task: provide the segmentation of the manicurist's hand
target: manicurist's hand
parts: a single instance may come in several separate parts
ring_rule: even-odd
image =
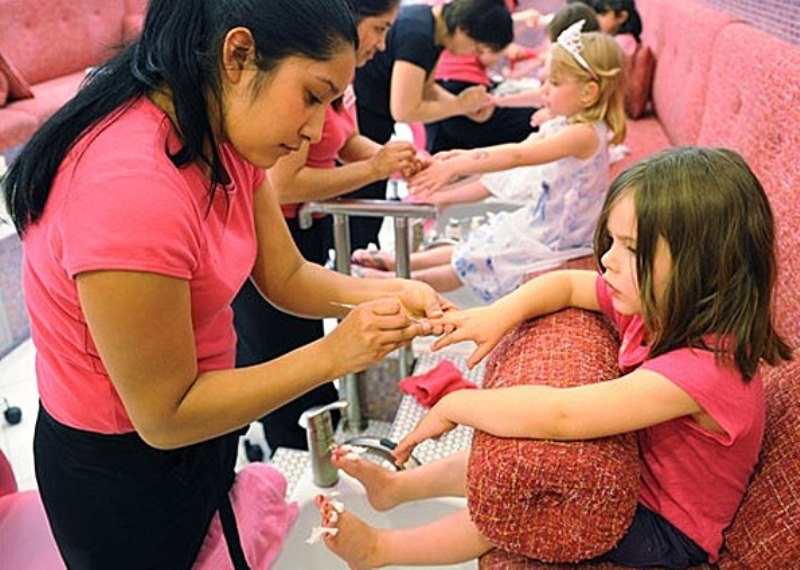
[[[325,344],[326,354],[330,355],[332,372],[330,376],[335,377],[362,370],[380,361],[391,352],[407,344],[417,336],[427,334],[432,327],[426,323],[414,320],[398,298],[387,297],[363,303],[352,309],[333,331],[319,341]]]
[[[371,167],[378,178],[386,178],[397,172],[405,172],[415,167],[416,161],[416,149],[413,144],[403,141],[392,141],[386,143],[378,152],[369,159]]]
[[[433,407],[420,421],[415,428],[400,441],[397,446],[392,452],[395,459],[395,463],[400,466],[404,465],[408,460],[416,446],[429,439],[437,439],[446,433],[454,429],[458,424],[449,420],[445,415],[445,411],[449,396],[445,396],[442,400]]]
[[[431,348],[435,351],[459,342],[470,340],[476,343],[477,347],[470,356],[467,363],[469,369],[473,368],[490,353],[504,335],[515,323],[509,315],[490,306],[458,311],[452,311],[445,315],[442,321],[456,329],[437,340]]]
[[[456,102],[462,114],[469,114],[477,111],[491,102],[491,98],[487,91],[486,87],[482,85],[477,85],[466,88],[457,95]]]

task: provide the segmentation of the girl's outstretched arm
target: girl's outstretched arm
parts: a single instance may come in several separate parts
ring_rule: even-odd
[[[680,417],[702,413],[702,409],[690,395],[676,384],[660,374],[647,370],[638,370],[618,379],[574,388],[559,388],[537,385],[481,390],[459,390],[444,397],[398,445],[394,452],[398,465],[404,463],[415,447],[425,439],[435,438],[459,425],[466,425],[500,437],[529,438],[567,441],[597,438],[634,431]]]
[[[409,180],[409,189],[414,194],[424,197],[437,191],[455,177],[465,175],[500,171],[522,166],[528,166],[549,163],[571,155],[584,160],[590,158],[596,151],[600,142],[591,124],[570,125],[552,136],[542,137],[531,137],[519,143],[511,143],[476,149],[445,161],[439,162],[434,161],[430,166]]]
[[[526,283],[516,290],[488,306],[468,310],[446,313],[443,319],[446,323],[455,326],[455,331],[441,338],[433,345],[433,349],[437,350],[461,341],[472,340],[478,345],[468,360],[468,368],[473,368],[493,349],[505,333],[514,326],[528,319],[557,311],[569,307],[576,307],[596,311],[600,310],[595,291],[597,273],[593,271],[571,270],[563,270],[546,273]]]

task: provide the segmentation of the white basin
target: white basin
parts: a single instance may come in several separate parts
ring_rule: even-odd
[[[298,483],[290,499],[299,503],[299,513],[297,521],[287,537],[281,553],[273,566],[273,570],[333,570],[346,569],[347,565],[340,559],[329,552],[322,541],[312,545],[305,543],[313,527],[320,526],[320,515],[314,504],[314,497],[320,493],[338,492],[337,500],[344,502],[346,510],[350,511],[374,526],[382,528],[401,528],[426,523],[458,510],[466,507],[466,500],[457,498],[430,499],[404,504],[387,512],[377,512],[369,505],[363,488],[358,481],[340,471],[340,482],[334,487],[322,489],[313,484],[308,470]],[[475,570],[478,566],[476,560],[470,562],[446,567],[460,570]],[[428,567],[414,566],[416,570],[428,568],[443,568],[442,566]],[[393,566],[389,568],[411,568],[405,567]]]

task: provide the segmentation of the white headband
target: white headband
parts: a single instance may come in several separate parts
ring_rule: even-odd
[[[598,76],[581,54],[584,48],[581,36],[582,28],[587,20],[580,20],[567,28],[557,37],[557,44],[566,50],[578,63],[578,64],[590,74],[594,80],[599,81]]]

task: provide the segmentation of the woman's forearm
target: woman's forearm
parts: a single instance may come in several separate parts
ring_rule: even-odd
[[[347,312],[335,303],[353,304],[354,305],[380,298],[397,296],[403,288],[403,281],[398,279],[365,279],[355,278],[332,271],[310,262],[304,262],[283,286],[272,291],[264,291],[270,301],[284,310],[298,315],[313,318],[340,316]]]
[[[316,168],[308,166],[301,168],[292,178],[272,182],[277,188],[282,203],[301,203],[324,200],[339,196],[343,194],[380,179],[380,175],[369,161],[360,161],[343,165],[336,168]]]
[[[162,415],[156,425],[137,426],[137,430],[154,447],[166,449],[181,447],[209,439],[244,427],[275,409],[326,381],[332,380],[342,374],[331,359],[331,355],[324,347],[324,338],[275,359],[252,367],[204,372],[198,376],[172,413]]]

